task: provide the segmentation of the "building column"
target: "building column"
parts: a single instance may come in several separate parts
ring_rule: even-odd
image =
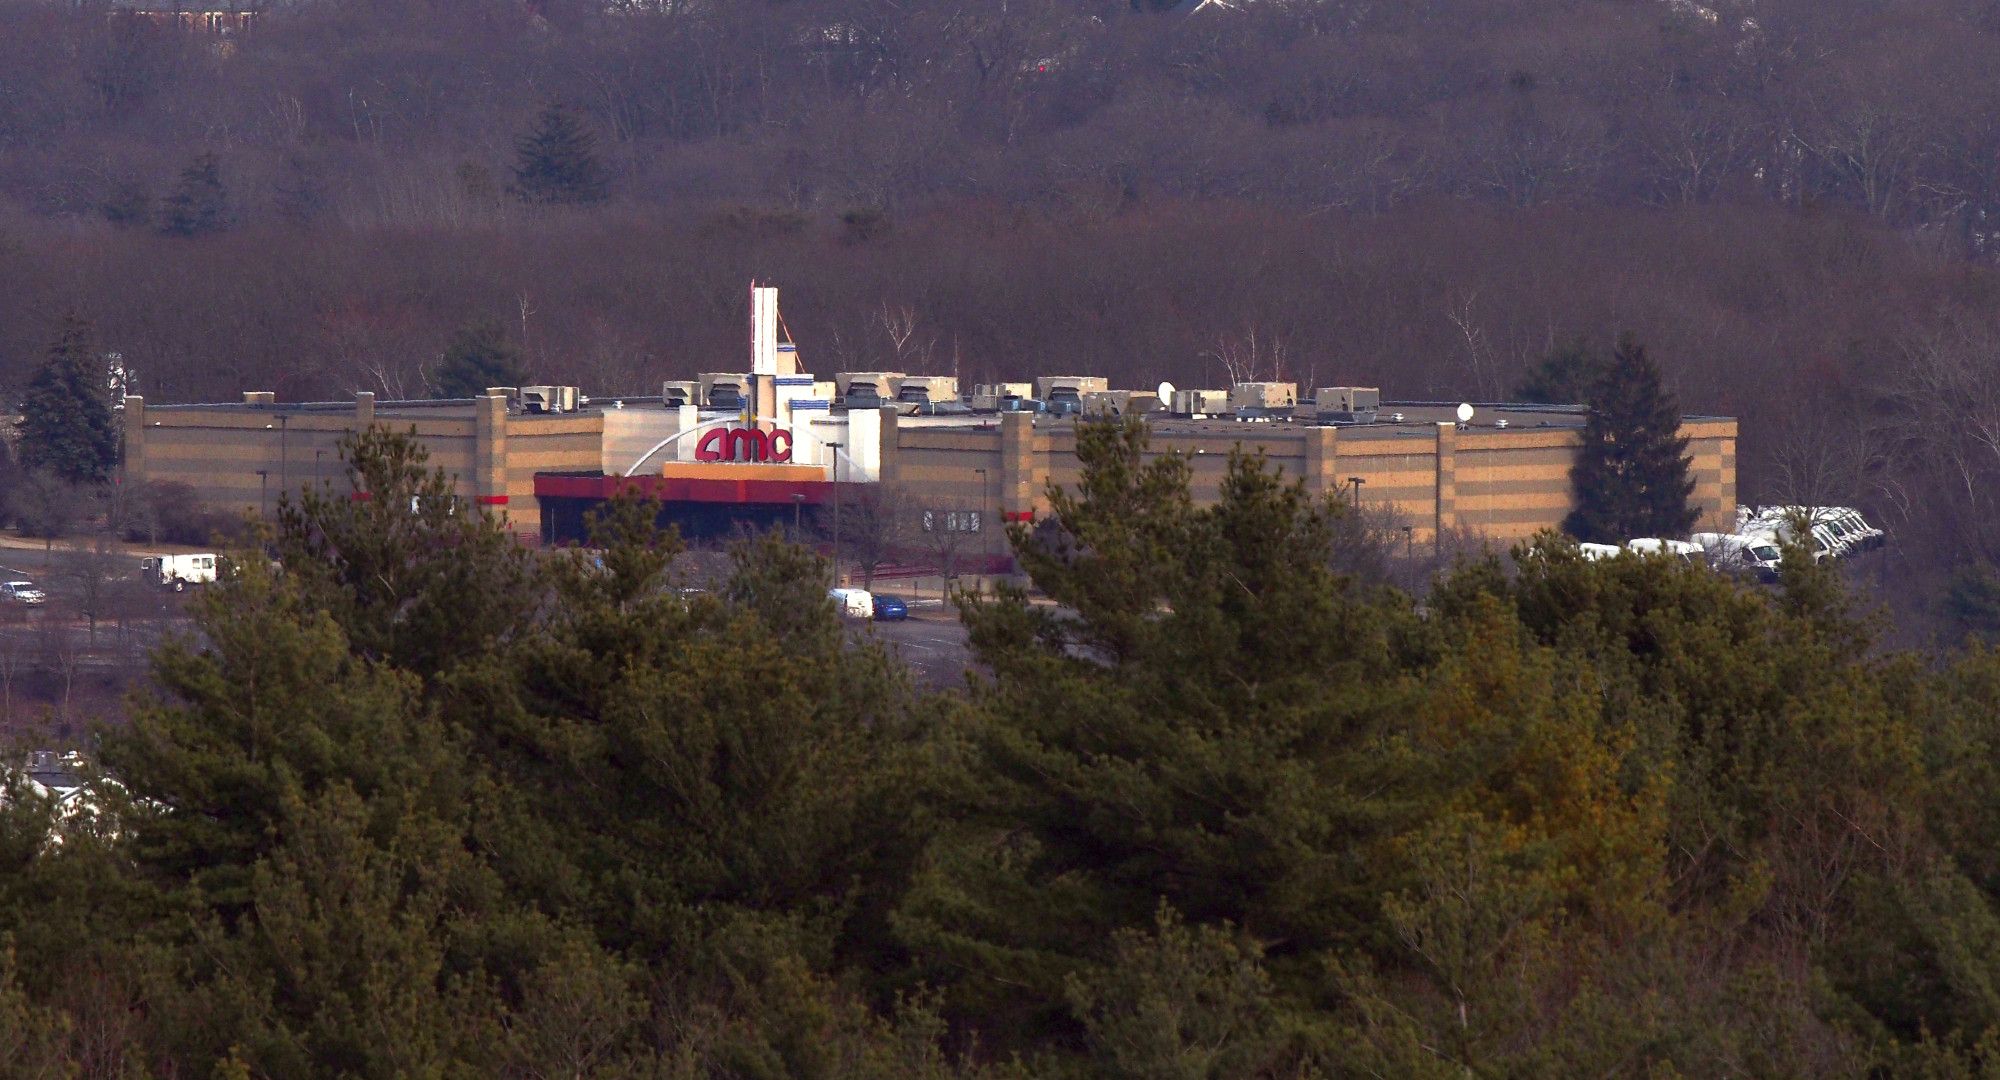
[[[1737,474],[1736,463],[1737,441],[1732,432],[1731,437],[1720,440],[1720,496],[1714,528],[1726,532],[1734,532],[1737,508]]]
[[[133,483],[147,482],[145,405],[143,396],[127,395],[124,399],[124,421],[123,474],[126,480]]]
[[[505,396],[489,395],[475,399],[475,441],[473,459],[473,485],[474,501],[477,505],[504,508],[508,504],[507,481],[507,458],[508,400]]]
[[[1304,482],[1308,492],[1316,496],[1337,493],[1342,483],[1337,462],[1339,428],[1328,426],[1316,426],[1305,428],[1306,439],[1304,457]]]
[[[1027,521],[1032,520],[1040,485],[1035,474],[1035,432],[1032,414],[1024,412],[1007,412],[1000,415],[1000,452],[998,501],[1002,521]]]
[[[899,441],[899,417],[894,406],[880,407],[880,434],[878,455],[878,483],[885,485],[893,484],[898,481],[897,464]]]
[[[1458,426],[1451,422],[1441,422],[1436,425],[1436,446],[1435,450],[1436,470],[1436,509],[1433,541],[1434,547],[1440,544],[1445,533],[1458,527],[1459,521],[1456,504],[1455,458],[1458,439]]]

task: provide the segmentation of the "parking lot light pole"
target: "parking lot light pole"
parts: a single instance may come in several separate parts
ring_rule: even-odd
[[[1358,510],[1361,504],[1361,492],[1362,486],[1366,483],[1365,478],[1356,476],[1348,478],[1353,490],[1353,506]]]
[[[981,547],[981,577],[990,572],[991,556],[990,523],[988,511],[990,491],[988,470],[983,467],[973,470],[980,476],[982,505],[979,527],[982,534]]]
[[[268,469],[257,469],[256,473],[260,480],[260,519],[267,517],[268,513],[267,503]]]
[[[1417,589],[1417,573],[1414,566],[1413,545],[1413,526],[1405,523],[1402,527],[1406,541],[1406,566],[1410,579],[1410,591],[1413,595]]]
[[[801,509],[805,496],[801,493],[793,493],[791,497],[794,507],[794,529],[792,540],[794,544],[802,543]]]

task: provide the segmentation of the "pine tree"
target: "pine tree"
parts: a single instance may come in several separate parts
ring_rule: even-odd
[[[64,317],[57,340],[29,384],[19,423],[21,464],[28,470],[45,470],[71,484],[96,483],[107,481],[119,462],[119,435],[107,390],[108,368],[94,348],[89,324],[73,315]]]
[[[1524,402],[1552,404],[1587,404],[1606,368],[1601,358],[1580,341],[1556,349],[1526,373],[1514,393],[1515,399]]]
[[[520,198],[529,203],[583,205],[601,202],[606,197],[607,175],[597,153],[595,136],[578,119],[564,109],[551,105],[541,114],[532,130],[516,139],[515,189]]]
[[[1199,927],[1227,921],[1257,940],[1284,943],[1270,957],[1274,978],[1301,976],[1320,949],[1358,945],[1373,933],[1375,904],[1394,861],[1368,855],[1401,816],[1402,762],[1379,751],[1388,705],[1400,695],[1388,640],[1409,622],[1408,608],[1333,574],[1333,518],[1347,512],[1339,503],[1312,497],[1254,457],[1234,455],[1218,506],[1194,507],[1184,457],[1145,458],[1143,423],[1080,424],[1081,483],[1075,492],[1050,489],[1052,535],[1015,534],[1019,563],[1056,606],[1033,605],[1017,590],[963,607],[976,656],[993,678],[974,692],[985,716],[965,817],[996,828],[939,850],[936,874],[917,888],[903,925],[943,966],[980,973],[953,1000],[1001,1041],[1063,1030],[1064,979],[1085,964],[1105,962],[1116,931],[1150,925],[1162,902]]]
[[[1618,543],[1637,537],[1683,538],[1700,515],[1689,503],[1695,484],[1689,473],[1688,439],[1679,433],[1681,416],[1677,401],[1663,388],[1658,368],[1629,333],[1621,337],[1611,362],[1597,381],[1579,455],[1571,473],[1577,504],[1564,523],[1565,531],[1583,541]]]
[[[178,186],[163,202],[160,230],[165,234],[185,237],[223,231],[231,225],[227,192],[221,177],[219,158],[211,151],[198,156],[181,172]]]
[[[522,385],[523,377],[519,352],[507,340],[498,322],[488,320],[469,325],[457,331],[439,366],[436,396],[444,399],[473,397],[484,393],[489,387]]]

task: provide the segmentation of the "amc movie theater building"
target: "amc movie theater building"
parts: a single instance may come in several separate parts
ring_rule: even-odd
[[[1197,500],[1214,497],[1233,447],[1259,452],[1310,488],[1395,512],[1419,544],[1458,529],[1510,541],[1559,525],[1572,506],[1571,471],[1585,417],[1579,406],[1475,404],[1467,421],[1457,403],[1384,403],[1370,388],[1322,388],[1305,400],[1287,383],[1244,384],[1226,391],[1113,391],[1101,379],[1062,376],[979,388],[962,401],[953,380],[888,372],[842,373],[825,382],[799,370],[797,350],[779,338],[775,289],[753,288],[750,369],[664,385],[658,396],[585,399],[568,387],[493,388],[478,398],[441,401],[379,401],[365,392],[348,402],[279,403],[267,392],[246,392],[239,403],[168,405],[125,398],[125,467],[128,480],[184,482],[211,508],[267,513],[282,492],[347,481],[335,447],[342,437],[375,424],[415,434],[469,502],[493,509],[525,543],[580,541],[587,511],[620,490],[635,487],[661,499],[662,518],[695,539],[817,515],[838,500],[888,499],[919,528],[976,532],[966,554],[1004,555],[998,522],[1029,520],[1046,509],[1045,488],[1077,482],[1076,425],[1094,415],[1141,415],[1150,426],[1150,452],[1189,455]],[[1730,417],[1685,417],[1701,529],[1728,530],[1734,517],[1737,423]]]

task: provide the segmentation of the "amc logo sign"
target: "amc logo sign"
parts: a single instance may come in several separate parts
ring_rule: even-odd
[[[792,459],[792,432],[783,429],[767,432],[754,428],[716,429],[706,432],[697,443],[695,454],[697,461],[706,462],[728,461],[782,463]]]

